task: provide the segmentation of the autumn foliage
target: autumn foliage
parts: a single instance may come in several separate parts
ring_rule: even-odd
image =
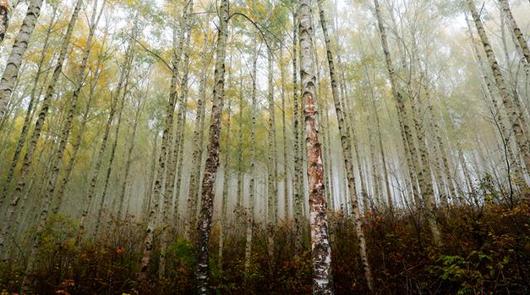
[[[427,224],[415,211],[387,212],[373,212],[364,215],[364,227],[367,238],[369,258],[373,268],[377,294],[528,294],[530,290],[530,211],[529,203],[521,203],[512,208],[502,205],[486,203],[480,206],[464,206],[439,209],[438,220],[443,234],[443,245],[440,249],[433,246]],[[76,221],[57,215],[52,218],[46,229],[38,259],[38,272],[31,274],[37,294],[160,294],[192,294],[194,286],[195,251],[192,243],[181,238],[181,232],[172,231],[173,240],[169,248],[167,280],[158,281],[157,262],[151,263],[149,290],[139,290],[135,277],[141,256],[142,224],[133,222],[122,222],[113,229],[101,234],[95,241],[86,241],[75,247]],[[221,294],[311,294],[312,272],[308,239],[300,253],[295,253],[293,227],[288,221],[276,226],[274,236],[275,242],[274,257],[269,257],[267,249],[267,232],[262,224],[256,224],[250,273],[244,274],[244,256],[245,238],[241,223],[232,222],[226,237],[222,264],[218,258],[218,226],[214,227],[210,245],[211,285]],[[332,235],[333,275],[336,294],[366,294],[367,290],[357,250],[353,221],[341,212],[330,213]],[[25,257],[21,254],[1,266],[1,286],[4,292],[16,292],[22,276],[21,269]],[[26,245],[18,245],[22,250]]]

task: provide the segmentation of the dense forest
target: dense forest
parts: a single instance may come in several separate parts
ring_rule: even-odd
[[[89,0],[0,0],[0,294],[530,294],[530,1],[524,0]]]

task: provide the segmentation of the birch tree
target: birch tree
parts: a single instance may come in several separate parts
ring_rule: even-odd
[[[208,294],[209,290],[208,281],[209,283],[209,255],[208,246],[213,214],[214,186],[217,174],[217,170],[219,165],[219,147],[221,128],[221,117],[224,99],[224,86],[226,46],[228,31],[229,9],[228,4],[228,0],[222,0],[219,9],[219,18],[215,67],[214,78],[213,103],[212,107],[209,131],[209,139],[207,155],[202,186],[201,206],[197,229],[198,234],[197,243],[197,252],[198,250],[196,277],[197,283],[197,289],[199,294]]]
[[[514,132],[515,141],[523,158],[526,167],[530,170],[530,145],[528,139],[528,132],[527,128],[528,124],[521,109],[516,105],[507,88],[505,79],[498,63],[490,42],[483,25],[478,11],[477,10],[473,0],[466,0],[468,8],[470,12],[479,36],[490,67],[493,74],[494,80],[500,95],[502,103],[506,110],[513,134]]]
[[[42,0],[30,0],[26,14],[18,34],[17,35],[9,56],[7,62],[4,72],[0,81],[0,121],[6,115],[8,103],[19,74],[19,70],[23,61],[23,58],[28,47],[29,42],[41,12]],[[2,0],[2,4],[0,6],[0,43],[3,40],[7,26],[8,5],[6,0]]]
[[[0,235],[0,250],[3,250],[4,258],[7,253],[4,249],[7,235],[10,234],[12,227],[16,221],[18,206],[25,188],[28,175],[33,162],[34,154],[37,144],[41,136],[42,129],[46,119],[52,98],[55,94],[55,89],[57,81],[62,70],[69,46],[71,37],[81,9],[83,1],[78,0],[75,7],[67,27],[66,33],[63,37],[59,55],[53,70],[52,78],[46,90],[33,132],[29,140],[28,147],[23,159],[20,178],[17,184],[9,206],[4,228]],[[37,2],[31,2],[36,5],[29,8],[35,8],[32,12],[28,11],[28,15],[32,14],[31,23],[34,29],[36,18],[40,10],[41,1]],[[29,34],[26,32],[22,34],[28,37],[21,42],[28,42]],[[2,107],[0,101],[0,114]],[[25,51],[27,47],[23,46]]]
[[[328,31],[327,19],[322,0],[317,1],[319,10],[320,22],[324,35],[331,85],[332,94],[338,123],[339,132],[347,177],[347,183],[354,215],[354,219],[356,232],[359,243],[359,252],[363,266],[366,281],[370,290],[373,291],[373,280],[370,266],[367,255],[366,242],[362,226],[361,214],[358,205],[358,198],[354,175],[352,156],[352,150],[350,136],[351,133],[350,126],[346,121],[345,116],[343,112],[338,83],[335,68],[335,57]]]
[[[324,190],[324,171],[322,163],[322,154],[321,145],[319,141],[319,135],[316,104],[316,81],[315,70],[313,62],[313,52],[312,39],[314,35],[311,14],[311,0],[300,0],[298,9],[299,25],[300,65],[300,74],[302,85],[302,97],[304,105],[305,127],[308,166],[307,171],[309,183],[309,200],[312,255],[313,267],[313,294],[333,294],[331,275],[331,247],[329,241],[328,225],[326,212],[327,206]]]

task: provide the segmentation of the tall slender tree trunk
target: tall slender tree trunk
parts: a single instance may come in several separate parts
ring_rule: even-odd
[[[416,188],[415,178],[412,171],[419,171],[416,160],[414,144],[410,128],[406,120],[405,102],[398,85],[387,39],[386,30],[383,24],[380,6],[378,0],[374,0],[375,9],[381,41],[385,57],[385,61],[390,81],[392,93],[395,100],[398,112],[398,118],[400,121],[400,126],[407,159],[409,174],[411,176],[413,192],[415,196],[416,206],[421,204]],[[438,246],[441,242],[440,232],[437,227],[434,215],[430,213],[432,211],[427,208],[426,216],[430,226],[433,237],[433,241]],[[421,191],[429,196],[428,187],[426,186],[427,192]],[[431,202],[426,202],[426,205],[430,206]]]
[[[530,50],[527,41],[524,36],[512,13],[508,0],[498,0],[502,9],[504,13],[504,17],[505,17],[510,27],[517,42],[516,42],[526,63],[527,67],[530,66]]]
[[[286,107],[286,99],[285,90],[286,88],[284,60],[283,53],[283,45],[280,49],[280,59],[279,64],[280,68],[281,90],[282,121],[282,126],[283,130],[282,134],[283,138],[283,171],[284,189],[283,193],[284,201],[284,217],[287,221],[289,217],[289,188],[291,184],[289,180],[289,165],[287,148],[288,144],[287,135]]]
[[[148,216],[151,209],[151,200],[152,192],[154,188],[154,185],[156,177],[157,160],[158,160],[157,156],[159,137],[158,128],[155,127],[153,132],[154,138],[154,142],[153,146],[152,153],[151,165],[149,171],[149,181],[147,189],[145,190],[144,199],[142,210],[142,216],[145,216],[142,220],[142,224],[147,223],[146,216]]]
[[[245,256],[245,278],[247,281],[250,273],[252,251],[252,245],[254,218],[255,195],[256,191],[255,187],[256,167],[256,143],[257,109],[257,100],[256,96],[257,88],[257,63],[258,53],[257,44],[254,44],[253,50],[252,80],[251,105],[251,136],[250,141],[251,145],[250,156],[251,161],[250,166],[250,171],[249,194],[246,227]]]
[[[301,64],[300,65],[300,72],[302,84],[302,96],[304,103],[304,107],[307,153],[308,166],[307,167],[307,174],[309,182],[309,202],[313,271],[313,294],[333,294],[331,267],[331,247],[329,241],[329,237],[327,215],[327,204],[324,192],[324,169],[322,163],[322,154],[321,145],[319,141],[319,136],[316,105],[315,86],[316,86],[315,67],[313,63],[312,55],[313,45],[312,47],[313,29],[311,14],[311,0],[299,0],[298,14],[300,18],[299,27],[300,39],[299,37]]]
[[[21,174],[11,201],[3,231],[0,235],[0,252],[5,246],[6,235],[10,232],[16,218],[16,214],[21,196],[24,194],[24,189],[26,185],[26,179],[30,171],[33,159],[33,155],[40,137],[43,126],[47,116],[51,101],[55,93],[55,89],[56,83],[62,70],[63,64],[66,57],[70,42],[71,37],[82,5],[83,0],[78,0],[73,12],[60,48],[60,53],[53,72],[51,81],[47,88],[37,120],[24,157]],[[33,30],[38,15],[40,10],[41,1],[32,1],[31,12],[28,9],[28,15],[32,14],[34,18],[31,22],[32,27],[27,24],[26,29]],[[21,45],[25,50],[30,34],[26,32],[21,34],[28,37],[20,39],[26,45]],[[2,109],[0,97],[0,119]],[[38,241],[39,237],[35,235],[35,239]],[[12,61],[13,65],[18,62]],[[19,55],[20,60],[23,55]],[[18,65],[14,67],[18,70]],[[6,89],[1,86],[0,89]],[[11,77],[16,77],[16,73],[15,75]]]
[[[528,132],[527,128],[528,124],[525,119],[522,110],[516,106],[507,88],[505,80],[488,37],[485,30],[476,7],[473,0],[467,0],[468,9],[470,10],[471,14],[480,38],[490,67],[493,73],[493,76],[504,106],[508,114],[508,118],[512,128],[517,145],[522,156],[527,169],[530,169],[530,145],[528,139]]]
[[[299,87],[298,74],[298,58],[299,54],[298,49],[298,14],[295,10],[293,13],[293,58],[292,62],[293,88],[293,122],[294,144],[294,201],[293,206],[295,225],[295,244],[296,252],[299,253],[302,247],[303,241],[302,239],[303,211],[304,194],[303,190],[304,182],[302,171],[303,168],[301,155],[302,151],[301,140],[302,135],[300,132],[302,123],[300,120],[301,116],[300,111],[301,106],[298,87]]]
[[[4,186],[2,190],[2,195],[0,198],[0,208],[3,208],[3,202],[7,197],[21,153],[28,134],[32,119],[34,114],[34,110],[38,104],[40,93],[37,95],[38,86],[41,76],[44,72],[46,57],[46,53],[49,47],[49,39],[54,26],[57,13],[57,4],[53,9],[52,18],[48,26],[43,44],[43,46],[36,73],[33,81],[33,85],[27,110],[24,118],[24,122],[19,136],[17,142],[11,163],[9,168]]]
[[[385,63],[389,74],[389,78],[391,85],[392,94],[395,100],[399,124],[400,131],[405,152],[405,157],[408,169],[409,178],[410,178],[413,197],[416,206],[420,207],[422,202],[420,197],[420,193],[418,189],[418,179],[416,174],[419,170],[417,160],[417,151],[413,139],[411,129],[407,121],[407,111],[405,105],[405,99],[400,85],[398,85],[394,67],[388,43],[386,31],[384,25],[380,6],[378,1],[374,0],[375,11],[383,50],[385,57]],[[394,14],[390,14],[392,22],[395,24]],[[402,52],[402,47],[398,45],[398,50]],[[405,63],[405,59],[401,60]]]
[[[65,152],[72,128],[75,114],[77,110],[77,106],[81,91],[85,84],[86,78],[87,77],[86,72],[91,51],[93,39],[97,25],[101,17],[106,2],[104,1],[98,14],[97,7],[97,0],[94,4],[90,23],[89,32],[85,46],[82,55],[82,59],[77,78],[76,87],[74,90],[70,99],[65,121],[63,125],[58,148],[56,149],[51,162],[52,169],[48,175],[48,179],[47,190],[44,197],[44,201],[46,205],[42,210],[48,210],[53,200],[57,186],[57,182],[62,168]]]
[[[364,212],[373,211],[370,200],[368,195],[367,188],[364,171],[362,167],[362,163],[360,155],[360,151],[358,141],[359,143],[359,138],[356,131],[354,119],[352,115],[345,115],[346,124],[348,124],[351,126],[349,130],[351,134],[350,140],[352,143],[353,149],[353,153],[355,157],[357,170],[361,187],[360,193],[362,202],[363,202]],[[341,104],[344,105],[346,112],[351,114],[351,112],[346,106],[346,102],[342,101]]]
[[[174,166],[176,169],[177,179],[171,191],[176,190],[174,200],[173,213],[172,211],[171,220],[177,220],[178,216],[181,187],[184,170],[182,169],[184,161],[183,162],[185,140],[184,136],[186,127],[188,108],[187,110],[188,101],[189,85],[188,85],[190,66],[191,39],[193,26],[193,1],[189,1],[187,5],[187,12],[184,19],[185,31],[185,37],[184,44],[181,45],[184,59],[183,62],[183,72],[179,87],[181,91],[178,102],[179,108],[177,119],[177,130],[174,145],[176,149],[173,150],[173,156],[172,160],[176,160]]]
[[[121,99],[117,98],[115,99],[119,99],[119,104],[117,112],[117,119],[116,126],[114,132],[114,136],[112,144],[110,150],[110,157],[108,161],[104,182],[99,204],[96,209],[97,215],[95,229],[93,233],[93,237],[95,238],[99,235],[99,230],[102,220],[102,216],[106,200],[108,195],[108,191],[110,180],[114,166],[114,160],[116,155],[116,151],[118,146],[119,137],[122,124],[123,113],[125,106],[126,101],[129,94],[129,79],[127,79],[124,86],[123,94],[121,95]],[[129,72],[127,75],[129,76]]]
[[[194,131],[192,142],[193,149],[192,156],[192,169],[189,182],[189,190],[187,200],[188,221],[185,226],[185,236],[190,240],[192,225],[195,224],[197,208],[197,203],[200,181],[200,172],[202,161],[203,148],[204,128],[204,123],[206,91],[208,62],[206,57],[205,59],[205,63],[203,64],[199,89],[199,96],[197,102],[197,107]],[[208,44],[207,36],[205,34],[204,39],[203,56],[207,56]]]
[[[384,179],[385,187],[385,192],[387,199],[387,205],[392,213],[394,209],[394,203],[392,197],[392,191],[390,187],[390,183],[389,174],[387,166],[386,156],[383,144],[380,119],[376,104],[374,92],[370,78],[368,75],[367,68],[365,67],[366,74],[369,87],[370,87],[371,97],[370,101],[374,112],[374,117],[377,129],[377,142],[380,154],[381,160],[382,171]]]
[[[100,170],[103,163],[104,155],[108,144],[111,126],[119,107],[118,104],[122,95],[121,92],[124,87],[128,83],[130,72],[134,57],[134,40],[129,40],[129,43],[125,55],[124,67],[120,75],[115,93],[112,95],[110,109],[104,129],[102,140],[99,149],[97,153],[96,160],[89,183],[88,191],[86,197],[86,201],[84,205],[79,224],[78,235],[77,233],[76,243],[79,243],[85,231],[85,222],[92,204],[96,190],[97,183]]]
[[[127,188],[131,168],[132,164],[132,157],[135,146],[135,141],[139,122],[143,108],[144,102],[139,98],[138,104],[139,105],[135,106],[136,110],[131,134],[129,138],[129,146],[128,146],[123,178],[118,199],[117,212],[116,216],[118,221],[122,218],[122,214],[124,210],[125,193]]]
[[[478,69],[482,77],[482,83],[485,84],[485,98],[489,100],[487,103],[491,103],[492,109],[491,111],[499,130],[499,134],[503,145],[506,145],[506,150],[510,162],[514,171],[514,176],[517,178],[524,179],[520,166],[514,154],[514,150],[512,148],[511,132],[507,129],[504,118],[497,96],[491,77],[487,74],[487,70],[482,55],[480,54],[478,45],[472,29],[469,19],[466,14],[466,22],[469,35],[471,39],[472,47],[478,65]]]
[[[379,168],[378,161],[376,157],[376,148],[375,143],[374,132],[369,132],[369,139],[368,137],[370,154],[369,161],[371,165],[371,178],[372,198],[377,201],[376,207],[383,208],[383,202],[381,197],[380,186],[380,181]],[[365,119],[369,122],[368,118]]]
[[[322,132],[322,151],[325,180],[325,187],[327,188],[325,191],[325,195],[328,206],[328,209],[331,203],[330,199],[333,192],[332,180],[332,176],[333,168],[332,170],[331,147],[329,127],[329,120],[328,107],[326,102],[321,100],[317,100],[317,107],[321,119],[319,122]],[[316,98],[321,97],[322,84],[320,74],[321,72],[319,56],[316,50],[314,50],[313,55],[316,73]],[[317,48],[315,41],[316,40],[312,40],[314,48]]]
[[[450,194],[454,194],[452,199],[456,198],[457,200],[459,197],[458,190],[457,190],[451,169],[450,162],[448,156],[449,151],[443,138],[442,137],[442,131],[438,122],[438,116],[435,115],[432,99],[431,97],[427,97],[429,102],[427,108],[429,116],[432,118],[431,123],[432,121],[433,131],[437,148],[438,149],[442,164],[443,172],[447,178],[448,185],[450,189]]]
[[[88,61],[92,47],[92,42],[96,27],[103,11],[104,3],[98,15],[97,10],[97,3],[95,3],[90,24],[87,40],[84,51],[83,50],[81,65],[78,74],[76,86],[70,99],[65,121],[63,127],[58,148],[55,150],[55,154],[51,162],[52,168],[49,172],[47,190],[45,194],[45,199],[50,205],[54,202],[53,198],[58,184],[57,181],[62,167],[64,154],[66,149],[73,123],[78,101],[87,76],[85,73],[88,65]],[[52,212],[57,213],[56,207],[52,208]],[[46,210],[49,209],[47,205]]]
[[[156,173],[156,178],[151,196],[151,203],[147,218],[147,227],[143,243],[143,254],[140,263],[140,269],[138,273],[138,278],[141,288],[146,288],[148,284],[148,268],[154,246],[154,232],[158,224],[158,216],[160,208],[160,200],[162,195],[163,206],[162,209],[166,207],[164,203],[169,202],[170,195],[162,194],[163,183],[166,175],[166,163],[171,164],[171,150],[170,145],[172,142],[172,138],[174,126],[174,118],[175,106],[177,102],[178,96],[177,92],[178,72],[181,56],[181,47],[183,39],[181,34],[179,38],[181,42],[177,46],[177,29],[175,25],[173,29],[173,50],[178,49],[173,52],[172,63],[172,73],[170,85],[170,91],[168,101],[166,107],[163,131],[162,140]],[[173,180],[165,179],[168,181],[175,181]]]
[[[225,156],[224,162],[223,189],[221,195],[221,209],[219,225],[220,225],[219,231],[219,243],[218,262],[219,268],[222,273],[223,270],[223,253],[224,249],[225,227],[227,223],[228,202],[229,192],[229,185],[231,177],[230,172],[229,164],[231,160],[229,145],[231,138],[230,139],[231,131],[231,100],[229,100],[227,110],[228,117],[226,127],[226,137]],[[229,76],[227,83],[230,86],[230,78]]]
[[[179,100],[179,108],[177,126],[178,127],[175,140],[175,145],[177,148],[174,152],[174,157],[176,161],[176,169],[177,179],[175,185],[175,200],[174,213],[176,214],[179,208],[178,207],[180,196],[181,187],[184,170],[182,168],[184,163],[183,159],[184,155],[185,132],[187,119],[187,112],[189,85],[188,87],[189,73],[189,52],[188,54],[189,47],[186,46],[184,54],[184,64],[183,75],[180,86],[181,92]],[[173,214],[171,220],[175,219]],[[190,43],[187,40],[186,43]]]
[[[28,7],[27,12],[22,24],[19,32],[15,39],[11,52],[8,58],[6,66],[0,82],[0,120],[6,116],[8,103],[12,93],[18,77],[20,67],[22,63],[24,55],[27,49],[32,34],[34,30],[41,11],[43,0],[31,0]],[[5,20],[0,19],[0,23],[5,23],[5,25],[0,25],[4,27],[4,32],[3,34],[0,27],[0,33],[2,40],[7,26],[7,13],[8,5],[6,3],[0,6],[0,15],[2,18],[5,13]]]
[[[191,24],[193,9],[193,1],[189,1],[185,7],[183,21],[184,29],[180,36],[178,54],[183,56],[183,74],[180,80],[180,89],[181,93],[178,97],[178,109],[176,126],[173,127],[176,131],[174,140],[172,144],[173,148],[172,151],[168,151],[168,160],[169,166],[166,171],[166,176],[165,189],[163,197],[162,220],[162,228],[160,244],[159,273],[159,279],[161,280],[165,277],[166,271],[166,265],[167,247],[171,240],[170,233],[170,226],[171,204],[176,186],[176,199],[175,203],[178,205],[182,171],[182,152],[184,139],[183,134],[185,127],[185,115],[187,107],[189,63],[189,55],[191,35]],[[175,174],[179,171],[177,183],[175,185]],[[178,206],[173,206],[175,210],[174,214],[178,214]]]
[[[202,185],[201,207],[199,220],[197,226],[198,237],[197,242],[197,248],[198,254],[196,276],[198,293],[205,295],[209,293],[209,253],[208,249],[209,237],[211,229],[213,210],[213,204],[215,193],[214,188],[219,162],[219,147],[221,128],[221,117],[224,99],[224,91],[225,61],[229,14],[228,0],[221,0],[219,11],[219,18],[214,79],[215,83],[213,94],[213,104],[211,114],[209,133],[209,140],[207,156]]]
[[[434,192],[434,186],[431,173],[429,155],[425,140],[425,131],[417,110],[417,101],[412,101],[411,106],[414,125],[416,133],[421,162],[420,169],[418,175],[420,183],[420,187],[422,194],[422,200],[426,210],[427,218],[433,237],[433,241],[437,246],[441,245],[441,236],[436,220],[436,206]]]
[[[238,138],[238,142],[237,173],[237,195],[236,210],[240,210],[243,204],[244,178],[244,174],[242,164],[243,166],[243,123],[244,107],[243,100],[244,96],[243,81],[242,69],[240,72],[239,95],[239,115]]]
[[[86,130],[86,126],[88,122],[89,117],[89,113],[93,103],[98,82],[103,69],[102,68],[103,57],[99,56],[95,72],[93,75],[93,80],[91,84],[89,92],[77,135],[72,145],[72,153],[65,168],[64,174],[56,190],[57,191],[56,196],[55,204],[52,212],[55,214],[58,213],[62,204],[65,191],[66,187],[70,180],[73,169],[77,160],[77,157],[81,146],[82,138]]]
[[[270,266],[272,268],[274,249],[274,224],[276,223],[278,206],[277,205],[278,192],[277,183],[277,163],[276,159],[277,155],[276,136],[276,126],[274,98],[273,69],[273,62],[272,49],[268,48],[267,54],[268,60],[268,109],[269,113],[268,126],[268,162],[267,166],[268,172],[268,188],[267,213],[268,251]]]
[[[330,38],[328,33],[327,20],[322,0],[318,0],[319,13],[321,26],[323,31],[325,41],[329,72],[330,76],[332,93],[338,124],[339,133],[347,176],[347,183],[349,192],[351,196],[351,200],[355,221],[355,225],[358,242],[360,247],[359,252],[363,266],[365,277],[369,290],[373,291],[373,280],[370,266],[367,255],[366,242],[362,228],[362,223],[361,216],[358,205],[358,197],[356,189],[352,159],[352,150],[350,137],[351,131],[351,127],[347,122],[343,112],[339,89],[335,69],[335,59]]]
[[[45,123],[52,100],[55,93],[55,88],[59,79],[69,47],[74,28],[78,18],[83,2],[82,0],[78,0],[75,7],[62,42],[58,59],[54,68],[52,76],[44,97],[32,135],[29,142],[28,149],[25,154],[22,167],[20,179],[16,187],[15,195],[22,194],[27,182],[25,179],[31,167],[33,160],[33,155],[41,135],[42,129]]]

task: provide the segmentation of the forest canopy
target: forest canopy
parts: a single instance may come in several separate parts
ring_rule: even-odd
[[[0,294],[234,294],[530,294],[530,0],[327,0],[0,0]]]

